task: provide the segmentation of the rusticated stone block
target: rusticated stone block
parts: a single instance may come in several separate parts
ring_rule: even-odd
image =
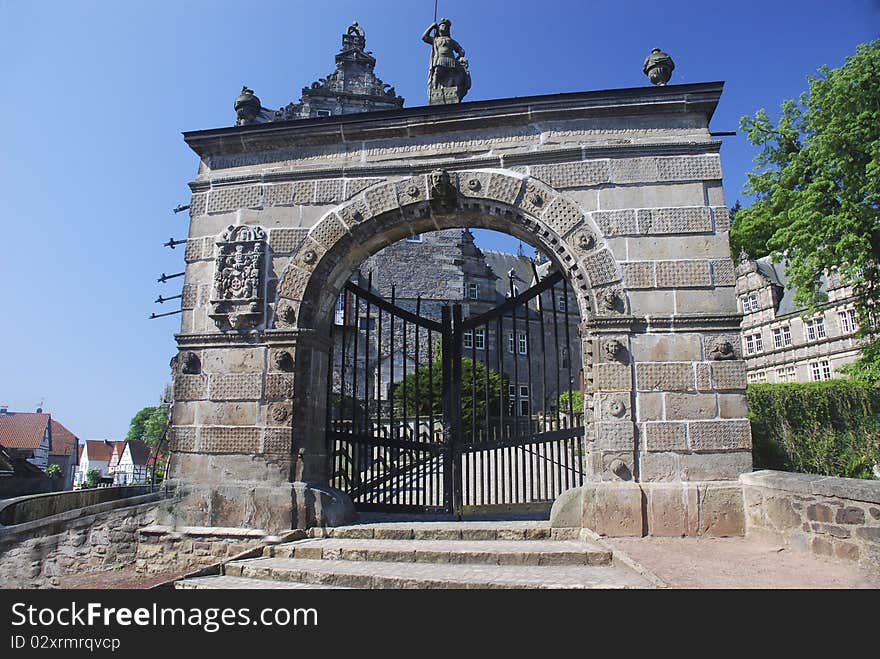
[[[506,175],[498,174],[494,174],[489,175],[485,185],[485,196],[509,204],[514,204],[522,186],[522,179]]]
[[[309,237],[329,249],[343,236],[347,233],[347,230],[333,213],[324,217],[309,233]]]
[[[205,376],[201,375],[193,375],[177,374],[174,379],[174,399],[183,401],[186,400],[200,400],[207,398],[207,381]]]
[[[199,451],[203,453],[222,453],[255,454],[259,452],[260,446],[260,429],[251,427],[202,427],[200,431],[199,446]]]
[[[264,442],[262,452],[266,454],[290,455],[292,451],[292,430],[289,428],[277,428],[273,429],[266,429],[264,437]]]
[[[686,423],[675,423],[661,422],[659,423],[645,423],[641,425],[643,436],[644,451],[653,452],[683,451],[687,450],[686,429]]]
[[[526,212],[536,217],[540,217],[556,199],[556,194],[537,182],[532,180],[526,180],[525,185],[525,189],[518,203],[519,207]]]
[[[621,280],[618,272],[614,257],[608,249],[603,249],[583,257],[580,261],[580,265],[589,281],[592,286],[597,286]]]
[[[315,192],[314,203],[319,204],[335,204],[340,203],[343,199],[344,187],[344,183],[343,179],[323,179],[315,182]]]
[[[690,449],[697,452],[709,451],[744,450],[751,448],[750,422],[746,419],[739,420],[697,421],[688,423]]]
[[[370,216],[370,211],[363,198],[356,198],[349,202],[344,206],[338,210],[338,215],[345,225],[350,228],[359,224]]]
[[[715,231],[718,233],[726,232],[730,230],[730,220],[729,209],[723,205],[719,207],[712,207],[712,211],[715,227]]]
[[[698,534],[698,489],[679,483],[652,483],[641,486],[647,498],[647,508],[648,534],[652,536],[665,537],[671,537],[694,536]]]
[[[196,429],[191,427],[172,427],[170,434],[170,450],[177,452],[196,452]]]
[[[667,181],[706,180],[714,180],[722,178],[720,159],[717,154],[708,154],[710,155],[660,157],[656,158],[657,176],[654,180]]]
[[[835,521],[838,524],[865,524],[865,511],[859,508],[849,506],[837,510]]]
[[[364,195],[372,216],[376,215],[399,208],[395,186],[391,183],[371,188],[365,191]]]
[[[248,186],[236,186],[212,188],[209,193],[207,208],[208,213],[217,213],[246,208],[258,208],[262,206],[262,191],[260,185],[252,185]]]
[[[583,525],[601,535],[612,537],[641,536],[645,533],[642,511],[642,492],[638,484],[627,482],[600,482],[583,485]]]
[[[731,361],[717,362],[711,365],[713,381],[714,385],[717,390],[744,390],[746,387],[746,365],[744,361],[736,360]]]
[[[697,390],[703,392],[712,390],[711,375],[711,368],[710,364],[704,363],[695,363],[696,385]]]
[[[191,198],[189,213],[191,218],[206,214],[207,193],[194,193]]]
[[[695,389],[694,371],[692,363],[644,363],[636,365],[637,391],[691,391]]]
[[[193,284],[186,284],[182,287],[181,296],[181,309],[191,309],[195,308],[197,300],[197,286]]]
[[[632,378],[630,366],[625,364],[615,363],[602,363],[594,365],[594,381],[595,389],[599,391],[628,391],[632,389]]]
[[[269,244],[273,252],[281,254],[295,252],[305,239],[308,234],[308,229],[302,228],[274,228],[269,230]]]
[[[733,286],[736,282],[735,268],[732,259],[720,259],[711,261],[712,269],[712,278],[714,286]]]
[[[657,261],[656,266],[657,287],[662,288],[680,288],[711,287],[710,266],[709,261],[693,260],[679,260],[675,261]]]
[[[261,396],[261,385],[262,375],[256,374],[244,374],[210,375],[209,380],[209,396],[211,400],[258,400]]]
[[[552,187],[558,189],[592,186],[610,182],[610,173],[608,160],[591,160],[577,162],[553,164],[537,165],[531,167],[531,175]]]
[[[699,499],[700,510],[699,521],[699,534],[717,537],[736,536],[742,536],[745,532],[745,517],[742,490],[739,484],[723,485],[708,484],[700,488]]]
[[[570,232],[583,222],[584,216],[583,211],[574,203],[562,197],[558,197],[551,203],[542,216],[542,218],[549,226],[553,230],[560,236],[564,236]]]
[[[708,233],[712,230],[710,209],[706,207],[675,207],[671,208],[658,208],[650,210],[650,224],[648,224],[647,219],[640,216],[640,226],[643,233],[660,234]]]
[[[302,299],[311,274],[296,267],[289,267],[284,273],[278,288],[278,293],[280,297],[297,300]]]
[[[626,183],[653,182],[659,180],[658,168],[657,163],[658,159],[651,157],[643,157],[641,158],[628,158],[614,159],[610,160],[611,182],[616,183]]]
[[[602,422],[597,424],[597,445],[601,450],[614,451],[632,451],[634,444],[634,427],[631,421],[623,421],[619,422]]]
[[[188,238],[185,250],[185,262],[189,263],[200,260],[213,258],[214,254],[214,238],[209,236],[200,238]]]
[[[656,287],[655,270],[655,265],[653,261],[642,261],[638,262],[627,262],[621,264],[624,286],[628,289],[648,289]]]
[[[401,207],[412,204],[422,202],[429,198],[429,193],[426,176],[413,176],[415,177],[406,178],[395,183],[395,186],[398,202]]]
[[[386,181],[384,178],[360,178],[358,179],[347,179],[345,183],[345,200],[349,199],[359,193],[368,188]]]
[[[266,377],[266,385],[265,398],[268,400],[282,400],[291,398],[293,394],[294,378],[293,374],[279,374],[268,374]]]
[[[636,219],[636,211],[632,209],[626,209],[622,210],[594,211],[590,214],[592,219],[597,225],[602,233],[607,237],[625,235],[633,235],[638,234],[638,229]]]

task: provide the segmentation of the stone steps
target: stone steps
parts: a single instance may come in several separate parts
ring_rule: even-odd
[[[592,544],[578,541],[526,540],[404,540],[344,539],[311,539],[267,547],[264,553],[265,557],[409,563],[483,564],[506,565],[610,565],[612,561],[612,552]]]
[[[654,581],[614,559],[613,552],[599,543],[580,540],[578,532],[553,529],[545,522],[509,522],[399,522],[360,524],[328,529],[310,529],[309,538],[266,546],[262,557],[232,561],[224,565],[224,575],[181,580],[175,584],[179,588],[280,588],[435,589],[554,588],[575,589],[598,588],[654,588]]]

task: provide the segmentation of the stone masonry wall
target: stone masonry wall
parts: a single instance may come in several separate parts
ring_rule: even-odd
[[[785,544],[793,549],[853,561],[871,570],[880,570],[880,482],[775,471],[761,471],[741,476],[745,506],[747,535]]]
[[[35,528],[29,531],[4,534],[0,540],[0,588],[50,588],[56,586],[61,575],[95,572],[131,563],[135,560],[138,544],[137,529],[155,522],[161,502],[150,502],[83,517],[63,523]]]

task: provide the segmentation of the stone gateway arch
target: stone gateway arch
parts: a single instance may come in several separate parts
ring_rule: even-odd
[[[258,527],[272,532],[297,526],[342,524],[352,519],[353,506],[345,493],[331,488],[326,433],[330,336],[339,293],[363,260],[406,236],[448,228],[489,228],[521,238],[548,256],[575,296],[581,317],[580,336],[586,393],[582,462],[586,483],[562,494],[554,503],[553,524],[588,527],[607,534],[697,534],[735,530],[743,511],[736,478],[751,469],[751,441],[745,401],[745,368],[739,352],[739,321],[728,241],[729,219],[721,184],[720,143],[710,137],[708,125],[723,89],[720,82],[481,101],[269,123],[185,133],[186,142],[202,160],[192,187],[191,215],[169,447],[171,484],[185,495],[173,514],[180,525]]]

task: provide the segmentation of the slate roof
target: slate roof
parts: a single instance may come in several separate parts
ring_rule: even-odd
[[[51,446],[50,455],[61,456],[67,456],[71,455],[73,448],[78,442],[78,438],[70,431],[58,421],[51,419]]]
[[[794,286],[789,283],[784,262],[773,263],[770,256],[766,256],[755,260],[759,273],[766,277],[772,284],[782,287],[783,291],[776,314],[777,317],[797,314],[802,312],[807,308],[803,305],[796,303]],[[827,293],[828,283],[826,276],[822,274],[820,281],[820,290]]]
[[[508,273],[512,268],[516,275],[514,282],[520,293],[529,288],[533,279],[531,261],[528,257],[492,250],[482,249],[485,261],[498,278],[495,282],[495,286],[499,302],[509,295],[509,282]]]
[[[151,447],[144,442],[139,440],[133,440],[128,442],[129,448],[134,465],[142,466],[146,466],[150,461]]]
[[[51,415],[45,413],[25,413],[15,412],[0,415],[0,444],[8,448],[25,449],[36,449],[40,447]]]

